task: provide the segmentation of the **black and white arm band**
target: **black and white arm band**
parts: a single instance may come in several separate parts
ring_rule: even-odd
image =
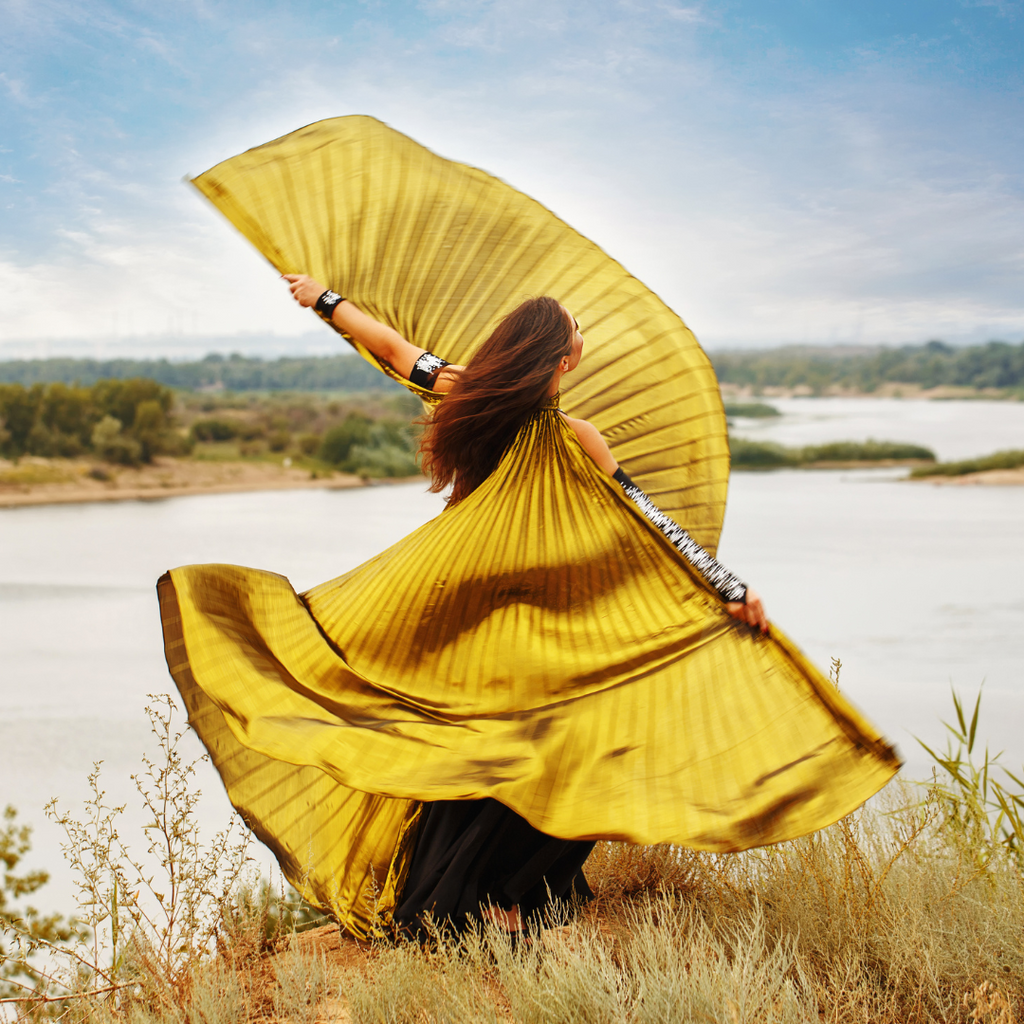
[[[410,382],[428,390],[432,390],[441,369],[451,364],[428,351],[418,357],[409,375]]]
[[[719,596],[725,602],[746,602],[747,586],[712,556],[672,519],[658,508],[647,494],[629,478],[620,466],[613,477],[623,488],[626,494],[647,518],[685,558],[690,565]]]
[[[315,311],[322,314],[327,320],[331,320],[335,309],[341,302],[345,301],[344,297],[330,289],[326,289],[319,297],[314,307]]]

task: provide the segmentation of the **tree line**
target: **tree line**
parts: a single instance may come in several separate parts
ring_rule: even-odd
[[[839,347],[829,348],[787,347],[768,350],[712,353],[712,359],[719,381],[759,389],[771,386],[792,387],[809,386],[815,394],[830,386],[838,386],[871,393],[884,383],[916,384],[926,389],[946,385],[1011,390],[1024,388],[1024,342],[1018,345],[993,340],[983,345],[955,348],[940,341],[931,341],[923,345],[850,351]]]
[[[172,362],[166,359],[113,359],[109,360],[56,358],[0,362],[0,383],[17,383],[26,387],[39,383],[92,385],[102,380],[148,378],[166,387],[185,390],[220,389],[231,391],[308,391],[327,390],[350,391],[393,390],[401,387],[354,353],[328,356],[286,357],[270,360],[236,354],[227,356],[211,354],[198,361]]]
[[[136,378],[125,380],[101,380],[89,387],[69,385],[60,382],[44,385],[0,384],[0,454],[12,459],[28,454],[49,457],[74,457],[90,453],[110,462],[132,465],[150,461],[157,454],[181,454],[189,448],[189,439],[174,429],[172,413],[174,398],[172,391],[153,380]]]
[[[859,350],[791,346],[767,350],[712,353],[712,359],[720,381],[755,388],[809,386],[816,394],[833,385],[870,392],[885,382],[919,385],[926,388],[944,385],[1006,389],[1024,389],[1024,346],[997,341],[957,349],[939,340],[922,345]],[[327,356],[284,357],[268,360],[236,354],[226,356],[211,354],[198,361],[172,362],[166,359],[89,359],[55,358],[0,362],[0,383],[36,384],[57,382],[87,386],[102,380],[121,380],[146,377],[166,387],[185,390],[218,389],[229,391],[392,391],[401,387],[353,353]]]
[[[151,379],[133,378],[125,380],[100,380],[90,386],[64,384],[0,384],[0,455],[15,460],[25,455],[64,458],[84,456],[131,467],[150,462],[158,455],[196,455],[200,457],[243,458],[285,457],[312,469],[339,470],[367,477],[404,477],[419,473],[416,457],[418,433],[413,420],[423,410],[418,400],[400,388],[398,393],[354,394],[342,402],[325,393],[249,394],[176,392]]]

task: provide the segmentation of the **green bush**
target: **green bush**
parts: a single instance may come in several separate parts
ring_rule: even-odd
[[[1024,450],[1004,450],[986,457],[939,464],[913,469],[911,477],[922,477],[938,475],[954,476],[999,469],[1015,469],[1024,466]]]
[[[878,461],[935,460],[935,455],[930,449],[907,443],[869,440],[865,442],[844,441],[800,448],[789,448],[773,443],[759,442],[731,436],[729,440],[732,465],[737,468],[767,469],[807,465],[826,462],[839,463],[849,463]]]
[[[781,415],[778,409],[768,404],[759,402],[757,403],[725,403],[724,410],[728,418],[740,417],[747,418],[762,418],[777,417]]]
[[[132,466],[138,465],[142,460],[142,447],[137,440],[124,434],[121,422],[113,416],[107,415],[94,428],[91,438],[92,446],[97,455],[109,462]]]
[[[794,451],[777,444],[751,441],[746,439],[730,436],[729,444],[732,466],[737,467],[760,468],[778,468],[798,464],[798,459]]]
[[[322,461],[341,467],[346,463],[352,448],[357,445],[369,446],[372,421],[365,415],[358,413],[349,413],[341,423],[327,431],[320,446],[318,454]]]
[[[312,456],[318,451],[322,443],[322,439],[320,435],[311,433],[302,434],[298,439],[298,445],[301,452],[307,456]]]
[[[50,457],[73,457],[94,449],[101,457],[128,464],[151,460],[155,454],[182,452],[185,441],[172,430],[171,410],[173,393],[151,380],[133,379],[121,381],[99,381],[89,389],[57,383],[26,388],[19,384],[0,385],[0,453],[15,458],[28,454]],[[101,451],[92,441],[97,429],[106,418],[117,423],[117,431],[108,424],[99,433]]]
[[[318,452],[319,458],[343,471],[367,477],[401,477],[414,475],[419,472],[415,457],[415,446],[408,425],[402,421],[394,419],[371,420],[363,414],[352,412],[344,420],[325,434]]]
[[[221,442],[231,440],[239,436],[241,428],[239,423],[231,420],[215,418],[196,420],[190,428],[190,432],[195,441],[206,442]]]
[[[346,464],[349,471],[364,477],[376,478],[389,477],[394,478],[417,475],[419,468],[412,453],[393,445],[386,444],[378,447],[353,446]]]
[[[59,915],[44,915],[32,906],[21,905],[23,898],[34,894],[49,881],[48,872],[37,870],[22,874],[16,873],[18,866],[30,849],[31,826],[16,824],[17,811],[8,805],[3,813],[0,828],[0,998],[15,998],[38,987],[42,979],[33,960],[37,954],[45,954],[48,945],[63,945],[76,936],[75,928]]]
[[[274,452],[283,452],[291,445],[291,434],[286,430],[276,430],[269,435],[267,439],[268,448]]]
[[[911,460],[936,461],[934,451],[924,447],[907,443],[869,440],[865,442],[856,442],[846,441],[806,447],[800,450],[800,461],[804,463],[821,462],[845,462],[899,460]]]

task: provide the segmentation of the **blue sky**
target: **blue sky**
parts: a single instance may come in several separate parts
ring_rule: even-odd
[[[445,0],[294,3],[181,0],[162,3],[0,0],[0,357],[62,352],[181,354],[204,349],[206,336],[240,334],[234,349],[267,350],[266,332],[276,332],[281,352],[336,344],[289,301],[268,267],[180,180],[228,156],[324,116],[371,113],[444,155],[483,167],[533,195],[601,245],[666,299],[710,348],[804,342],[908,343],[940,337],[956,342],[1024,338],[1024,2],[1020,0],[759,0]]]

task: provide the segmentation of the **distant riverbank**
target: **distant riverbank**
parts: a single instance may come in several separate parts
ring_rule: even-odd
[[[38,505],[135,500],[151,500],[194,495],[278,490],[343,489],[365,486],[368,481],[356,475],[340,473],[313,474],[310,470],[281,462],[231,461],[217,462],[157,456],[152,464],[135,467],[110,466],[79,460],[26,457],[16,463],[0,459],[0,508]]]
[[[989,470],[955,476],[947,476],[933,475],[919,478],[911,477],[912,481],[916,483],[926,483],[947,486],[1024,486],[1024,467],[1015,469]]]
[[[158,456],[152,464],[135,468],[102,466],[76,460],[27,457],[16,464],[0,459],[0,509],[43,505],[163,499],[196,495],[291,490],[335,490],[357,488],[373,484],[410,482],[418,477],[369,480],[352,474],[334,473],[318,475],[305,468],[277,463],[242,461],[209,462]],[[913,482],[952,486],[1024,486],[1024,468],[990,470],[958,476],[929,476]],[[816,461],[799,468],[810,470],[884,468],[916,463],[891,460]],[[736,466],[733,472],[742,472],[752,467]]]
[[[836,383],[815,387],[807,384],[758,386],[720,381],[720,390],[725,401],[754,402],[764,399],[825,398],[879,399],[948,401],[952,400],[1021,401],[1021,391],[1016,389],[946,385],[928,387],[913,383],[884,382],[872,390],[866,390],[850,385]]]

